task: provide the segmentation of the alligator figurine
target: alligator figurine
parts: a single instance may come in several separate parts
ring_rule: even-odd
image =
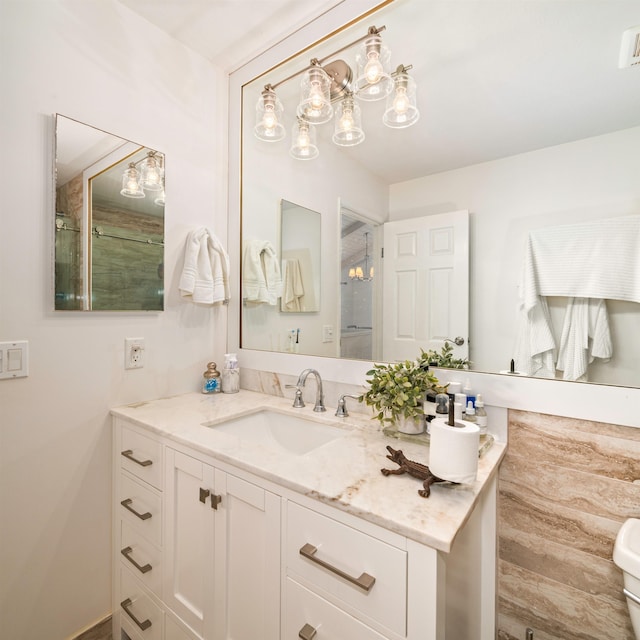
[[[413,477],[423,480],[423,489],[418,490],[418,494],[422,497],[428,498],[430,494],[430,486],[435,483],[446,482],[448,481],[439,478],[432,474],[429,467],[406,458],[401,450],[394,450],[391,446],[386,447],[390,454],[385,457],[400,466],[398,469],[381,469],[382,474],[386,476],[391,475],[401,475],[406,473]]]

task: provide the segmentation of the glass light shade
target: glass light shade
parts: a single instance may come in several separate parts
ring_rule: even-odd
[[[159,206],[164,206],[165,204],[165,192],[164,185],[160,193],[154,200],[154,204],[158,205]]]
[[[257,138],[264,141],[273,142],[281,140],[285,137],[285,129],[281,122],[284,111],[282,103],[278,100],[274,90],[266,87],[256,105],[256,123],[254,129],[254,133]]]
[[[419,112],[416,105],[416,82],[404,72],[395,75],[394,80],[395,90],[387,97],[386,108],[383,117],[383,123],[387,126],[393,128],[407,128],[419,120]]]
[[[356,278],[362,280],[364,277],[363,271],[362,267],[358,266],[355,271]]]
[[[316,145],[316,135],[314,127],[300,118],[297,121],[293,126],[292,137],[293,142],[290,151],[290,155],[296,159],[301,160],[309,160],[318,157],[319,151]]]
[[[364,141],[365,137],[361,122],[361,112],[360,108],[355,102],[353,98],[349,96],[342,100],[339,105],[336,113],[333,140],[336,145],[343,146],[354,146]]]
[[[374,278],[374,267],[372,266],[369,271],[369,278],[372,279]]]
[[[140,184],[143,189],[154,192],[161,191],[163,187],[162,182],[163,172],[161,160],[155,153],[149,153],[147,157],[140,163],[140,173],[141,171]]]
[[[357,72],[355,95],[362,101],[374,101],[383,99],[392,91],[394,82],[389,73],[390,51],[383,43],[380,35],[374,34],[364,40],[356,56]]]
[[[123,172],[121,195],[131,198],[144,198],[145,194],[139,182],[139,173],[134,163],[130,163],[128,168]]]
[[[349,278],[354,279],[356,276],[356,271],[353,267],[349,269],[349,274],[348,272]]]
[[[301,97],[300,102],[297,108],[297,116],[309,123],[314,124],[322,124],[329,121],[333,114],[333,109],[330,98],[330,92],[331,80],[327,73],[320,67],[313,67],[304,73],[301,83]]]

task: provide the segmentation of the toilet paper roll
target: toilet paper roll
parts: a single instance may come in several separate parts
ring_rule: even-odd
[[[470,423],[462,423],[464,426],[449,426],[444,419],[436,419],[431,422],[430,429],[430,449],[429,468],[434,475],[444,480],[459,483],[472,483],[476,480],[478,464],[479,439],[480,431],[477,425]]]

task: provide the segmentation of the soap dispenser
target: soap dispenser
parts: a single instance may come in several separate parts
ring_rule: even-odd
[[[235,353],[225,354],[225,362],[222,374],[222,389],[223,393],[237,393],[240,389],[240,370],[238,364],[237,358]]]
[[[202,393],[205,394],[219,393],[221,391],[220,378],[220,372],[216,369],[217,366],[215,362],[209,362],[207,365],[207,370],[203,373]]]

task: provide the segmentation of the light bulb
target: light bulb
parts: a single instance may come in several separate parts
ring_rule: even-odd
[[[395,96],[393,102],[393,108],[396,113],[401,114],[406,113],[410,105],[410,101],[407,95],[406,87],[398,86],[396,90]]]
[[[318,111],[324,106],[325,100],[320,82],[312,82],[310,93],[310,104],[313,110]]]
[[[274,109],[272,105],[265,105],[265,111],[262,120],[262,124],[267,132],[273,132],[277,124],[277,118]]]
[[[353,114],[351,110],[345,108],[342,116],[340,119],[340,129],[343,131],[349,131],[353,128],[354,124]]]
[[[362,267],[358,266],[356,269],[356,277],[359,279],[363,279],[364,275],[363,272]]]
[[[364,74],[366,79],[369,84],[374,84],[379,81],[384,71],[379,58],[379,53],[376,51],[370,51],[367,55],[368,60],[364,68]]]
[[[356,276],[356,271],[353,267],[349,269],[349,278],[354,279]]]

